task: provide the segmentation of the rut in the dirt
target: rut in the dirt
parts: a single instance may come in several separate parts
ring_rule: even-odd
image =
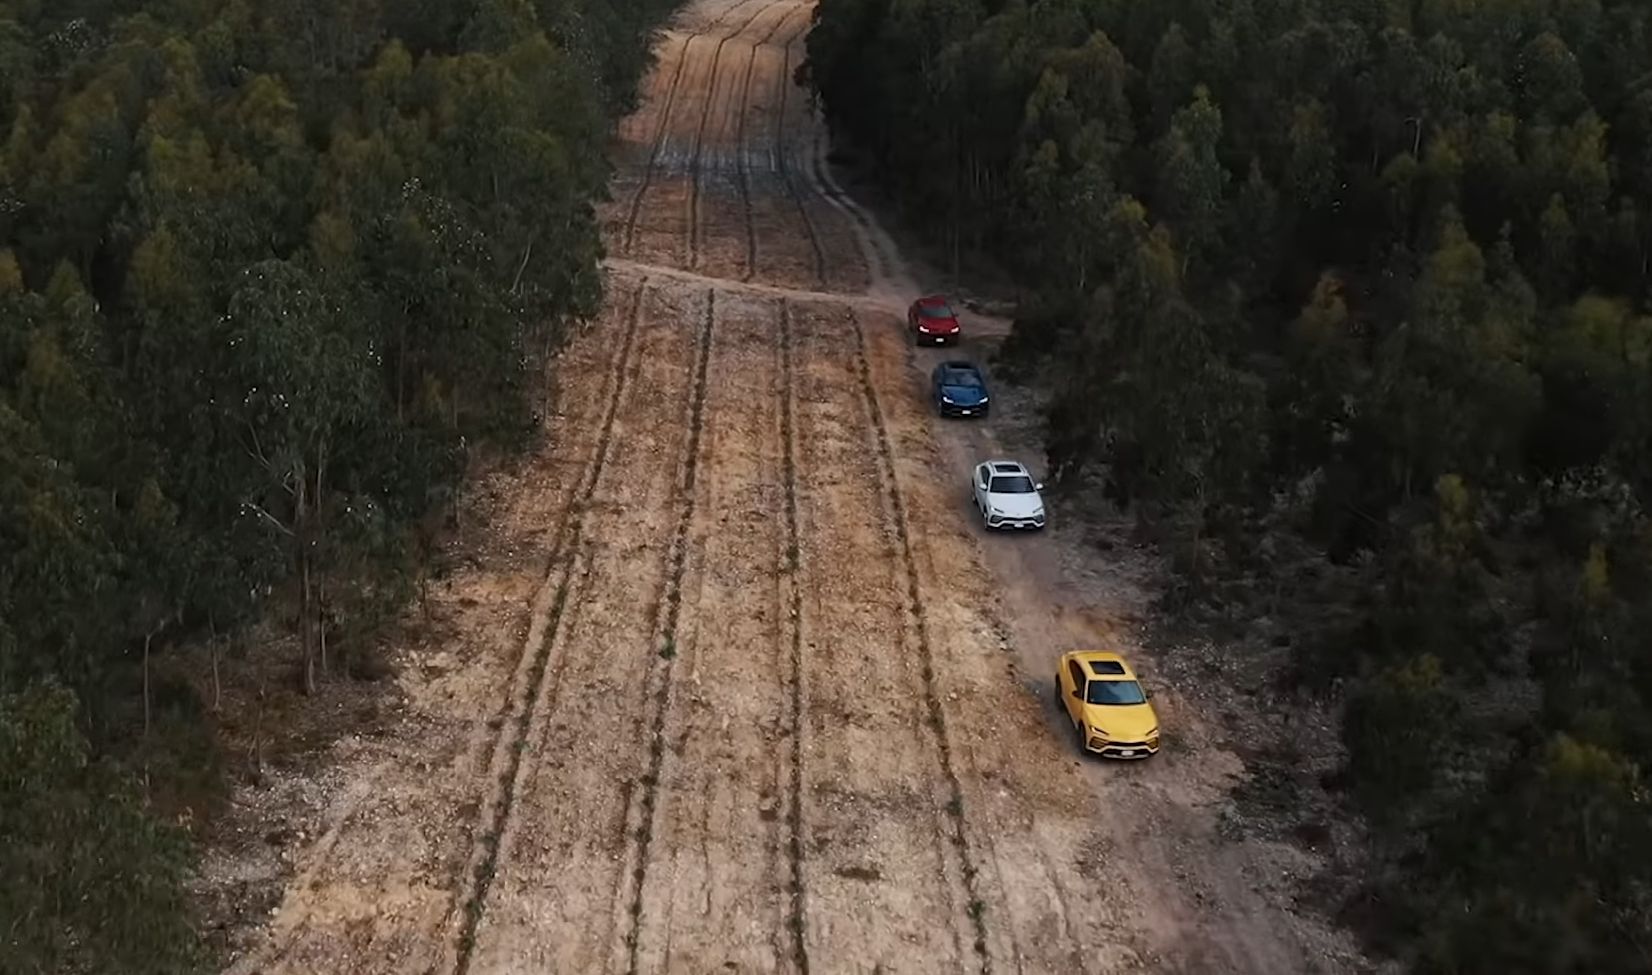
[[[682,589],[688,530],[695,511],[695,484],[699,467],[707,390],[707,370],[716,322],[716,291],[707,292],[704,319],[698,342],[693,397],[689,421],[689,439],[679,495],[681,506],[671,544],[670,567],[663,601],[664,615],[659,627],[660,640],[643,651],[659,661],[652,699],[654,711],[647,727],[651,728],[648,769],[642,780],[642,795],[633,890],[628,910],[632,927],[626,936],[629,975],[637,974],[639,935],[644,892],[648,877],[649,855],[654,833],[660,772],[666,746],[666,729],[661,725],[671,693],[680,634],[678,628],[683,598]]]
[[[996,594],[1004,585],[958,498],[954,455],[986,449],[989,434],[937,426],[922,395],[929,359],[911,350],[902,331],[907,271],[889,237],[832,173],[824,127],[791,76],[814,9],[806,0],[702,0],[666,39],[637,117],[626,124],[613,204],[605,211],[610,302],[600,323],[574,338],[565,358],[603,366],[560,372],[544,450],[583,450],[557,491],[523,497],[545,529],[522,540],[543,567],[505,635],[466,645],[479,690],[474,749],[462,755],[410,755],[378,774],[439,794],[470,795],[404,864],[394,824],[343,817],[330,863],[309,864],[270,938],[290,959],[261,970],[297,970],[328,957],[339,973],[665,972],[878,970],[926,973],[1080,970],[1125,973],[1175,969],[1147,957],[1136,932],[1163,904],[1131,871],[1164,880],[1152,859],[1110,845],[1097,795],[1003,649]],[[349,867],[356,848],[376,850],[417,898]]]
[[[801,627],[802,599],[798,576],[801,569],[795,424],[794,346],[792,310],[784,299],[778,303],[782,358],[782,431],[784,450],[785,537],[787,542],[785,588],[789,623],[787,627],[790,671],[789,728],[791,771],[787,808],[788,887],[790,906],[787,922],[792,935],[794,963],[806,975],[810,969],[803,877],[804,850],[803,846],[802,793],[804,775],[802,738],[805,665]]]
[[[681,53],[664,96],[664,106],[644,170],[641,183],[630,199],[627,218],[621,236],[624,254],[630,255],[634,246],[637,222],[660,161],[660,157],[670,133],[674,110],[684,70],[689,63],[694,41],[710,35],[728,18],[738,10],[761,0],[740,0],[702,28],[686,35],[681,47]],[[729,35],[718,37],[718,54]],[[751,19],[761,14],[761,9]],[[750,23],[749,19],[741,30]]]
[[[497,867],[500,838],[515,801],[522,760],[533,718],[544,696],[544,683],[556,633],[569,596],[575,569],[567,553],[579,550],[584,528],[583,510],[599,484],[610,454],[615,419],[627,387],[628,369],[649,283],[645,277],[636,284],[597,445],[596,454],[575,501],[567,510],[551,548],[551,569],[535,605],[518,672],[522,676],[519,687],[513,689],[504,708],[489,724],[497,723],[501,733],[489,768],[498,768],[498,792],[489,792],[478,827],[464,894],[455,893],[459,916],[454,970],[461,975],[468,972],[475,944],[476,932]]]
[[[974,950],[981,960],[983,973],[991,972],[985,900],[981,899],[977,876],[978,870],[964,827],[964,798],[954,761],[945,712],[936,689],[935,663],[923,598],[914,561],[909,521],[879,397],[871,377],[865,338],[859,319],[852,312],[847,316],[846,329],[851,332],[860,387],[873,421],[876,450],[889,513],[898,544],[908,600],[907,606],[921,661],[925,708],[950,794],[946,806],[951,843],[957,847],[962,866],[964,887],[969,897],[968,910],[975,932]]]

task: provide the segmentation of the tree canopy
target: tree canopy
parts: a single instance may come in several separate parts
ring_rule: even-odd
[[[1194,531],[1292,524],[1359,579],[1334,632],[1298,635],[1300,678],[1311,688],[1342,687],[1350,788],[1377,825],[1379,942],[1429,972],[1645,971],[1652,938],[1652,810],[1640,776],[1652,758],[1652,589],[1652,87],[1652,8],[1636,0],[1396,3],[1371,0],[822,0],[806,66],[837,132],[866,151],[899,204],[1008,270],[1030,294],[1004,352],[1009,364],[1037,367],[1051,386],[1047,447],[1054,479],[1076,485],[1085,467],[1105,463],[1117,495],[1188,516]]]
[[[130,869],[150,871],[124,893],[163,913],[177,908],[174,839],[149,826],[117,758],[151,654],[197,631],[225,632],[269,614],[297,620],[305,686],[324,678],[323,603],[393,597],[413,555],[413,524],[463,476],[467,448],[488,438],[514,442],[533,425],[529,392],[566,322],[592,314],[601,295],[593,201],[605,192],[604,147],[614,119],[630,105],[665,0],[274,0],[70,0],[0,0],[0,745],[25,791],[0,795],[0,872],[37,894],[0,945],[6,971],[182,971],[187,925],[113,922],[100,934],[85,927],[96,912],[126,908],[80,897],[87,884],[126,884],[100,843],[148,848]],[[30,809],[108,801],[111,811],[95,838],[73,838]],[[60,843],[80,851],[54,865]]]

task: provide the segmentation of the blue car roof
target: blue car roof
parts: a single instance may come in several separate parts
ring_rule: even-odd
[[[966,373],[975,378],[984,380],[984,376],[978,367],[972,363],[964,362],[943,362],[936,368],[936,373],[943,381],[955,373]]]

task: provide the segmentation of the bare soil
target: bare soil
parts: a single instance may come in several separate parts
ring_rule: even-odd
[[[1020,971],[1309,973],[1371,970],[1344,935],[1296,900],[1327,860],[1268,831],[1231,828],[1249,772],[1236,735],[1281,736],[1271,722],[1239,719],[1247,700],[1226,668],[1198,665],[1224,648],[1172,646],[1152,624],[1161,560],[1129,540],[1119,514],[1052,505],[1053,527],[1038,537],[986,537],[966,502],[969,466],[988,455],[1040,460],[1032,394],[1005,386],[987,423],[938,421],[926,403],[926,373],[944,352],[913,351],[903,331],[904,306],[931,274],[910,264],[870,210],[838,185],[822,124],[792,78],[813,7],[808,0],[702,0],[665,31],[641,110],[620,128],[613,198],[601,212],[610,250],[608,308],[560,355],[542,443],[524,463],[482,482],[489,501],[451,544],[455,568],[431,590],[431,624],[405,627],[384,651],[397,675],[376,703],[372,736],[346,735],[317,760],[279,764],[242,788],[199,880],[238,972]],[[1152,684],[1170,744],[1153,761],[1119,766],[1081,757],[1048,699],[1055,658],[1067,648],[1102,644],[1130,653]],[[965,354],[984,359],[1007,323],[970,314]]]

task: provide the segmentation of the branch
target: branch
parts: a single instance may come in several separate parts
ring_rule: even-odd
[[[275,517],[262,507],[250,501],[244,501],[243,505],[256,513],[277,529],[290,538],[296,538],[295,531]]]
[[[273,470],[273,466],[264,454],[255,428],[249,422],[245,424],[252,439],[253,443],[253,449],[248,453],[261,463],[268,470]]]
[[[248,422],[246,426],[253,443],[253,449],[244,448],[251,458],[257,462],[267,471],[272,474],[277,473],[277,467],[265,456],[255,429]],[[288,494],[294,494],[295,490],[292,484],[293,476],[291,471],[285,471],[279,483]]]
[[[528,243],[515,275],[510,291],[513,294],[517,293],[520,281],[530,258],[534,242],[531,238]]]

